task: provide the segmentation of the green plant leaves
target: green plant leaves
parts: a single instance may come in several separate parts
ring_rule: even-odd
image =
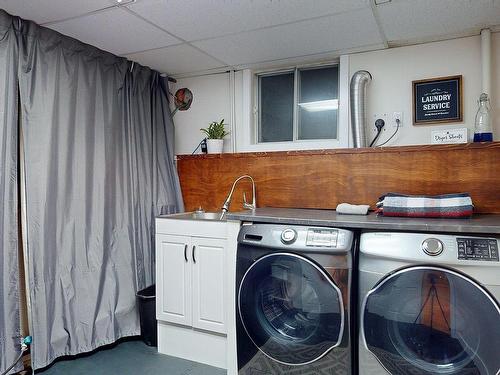
[[[215,121],[209,124],[208,128],[201,128],[200,130],[205,134],[206,134],[208,139],[222,139],[227,135],[230,133],[224,129],[224,119],[223,119],[219,122]]]

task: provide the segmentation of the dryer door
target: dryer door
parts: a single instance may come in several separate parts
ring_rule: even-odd
[[[435,267],[411,267],[393,273],[381,281],[367,294],[362,307],[362,335],[367,348],[392,375],[448,374],[484,374],[495,375],[500,369],[500,309],[497,302],[479,284],[459,273],[447,269]]]
[[[310,363],[320,358],[341,342],[344,324],[344,309],[341,291],[324,270],[309,259],[296,254],[284,253],[275,253],[260,258],[251,265],[245,274],[240,285],[238,296],[238,307],[241,320],[248,335],[259,350],[272,359],[284,364],[295,365]]]

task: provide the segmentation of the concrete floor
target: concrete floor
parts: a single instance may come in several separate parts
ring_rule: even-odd
[[[116,374],[125,375],[151,375],[155,374],[182,375],[226,375],[226,370],[205,365],[169,356],[158,354],[156,347],[150,347],[146,345],[141,341],[126,341],[120,343],[113,347],[97,351],[95,353],[74,359],[58,361],[44,371],[36,371],[35,374],[52,375],[102,375]]]

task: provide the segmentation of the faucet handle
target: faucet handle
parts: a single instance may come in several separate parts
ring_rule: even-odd
[[[255,207],[253,204],[249,204],[246,199],[246,194],[247,193],[243,192],[243,198],[244,204],[243,202],[243,207],[246,209],[252,210],[256,208]]]

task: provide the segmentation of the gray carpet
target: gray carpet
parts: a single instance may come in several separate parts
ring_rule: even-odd
[[[140,341],[125,341],[111,348],[100,350],[90,355],[74,359],[65,360],[57,362],[47,369],[43,371],[36,371],[35,374],[50,375],[102,375],[118,374],[123,375],[154,375],[158,374],[179,375],[226,375],[226,370],[160,354],[158,354],[156,347],[149,347]]]

